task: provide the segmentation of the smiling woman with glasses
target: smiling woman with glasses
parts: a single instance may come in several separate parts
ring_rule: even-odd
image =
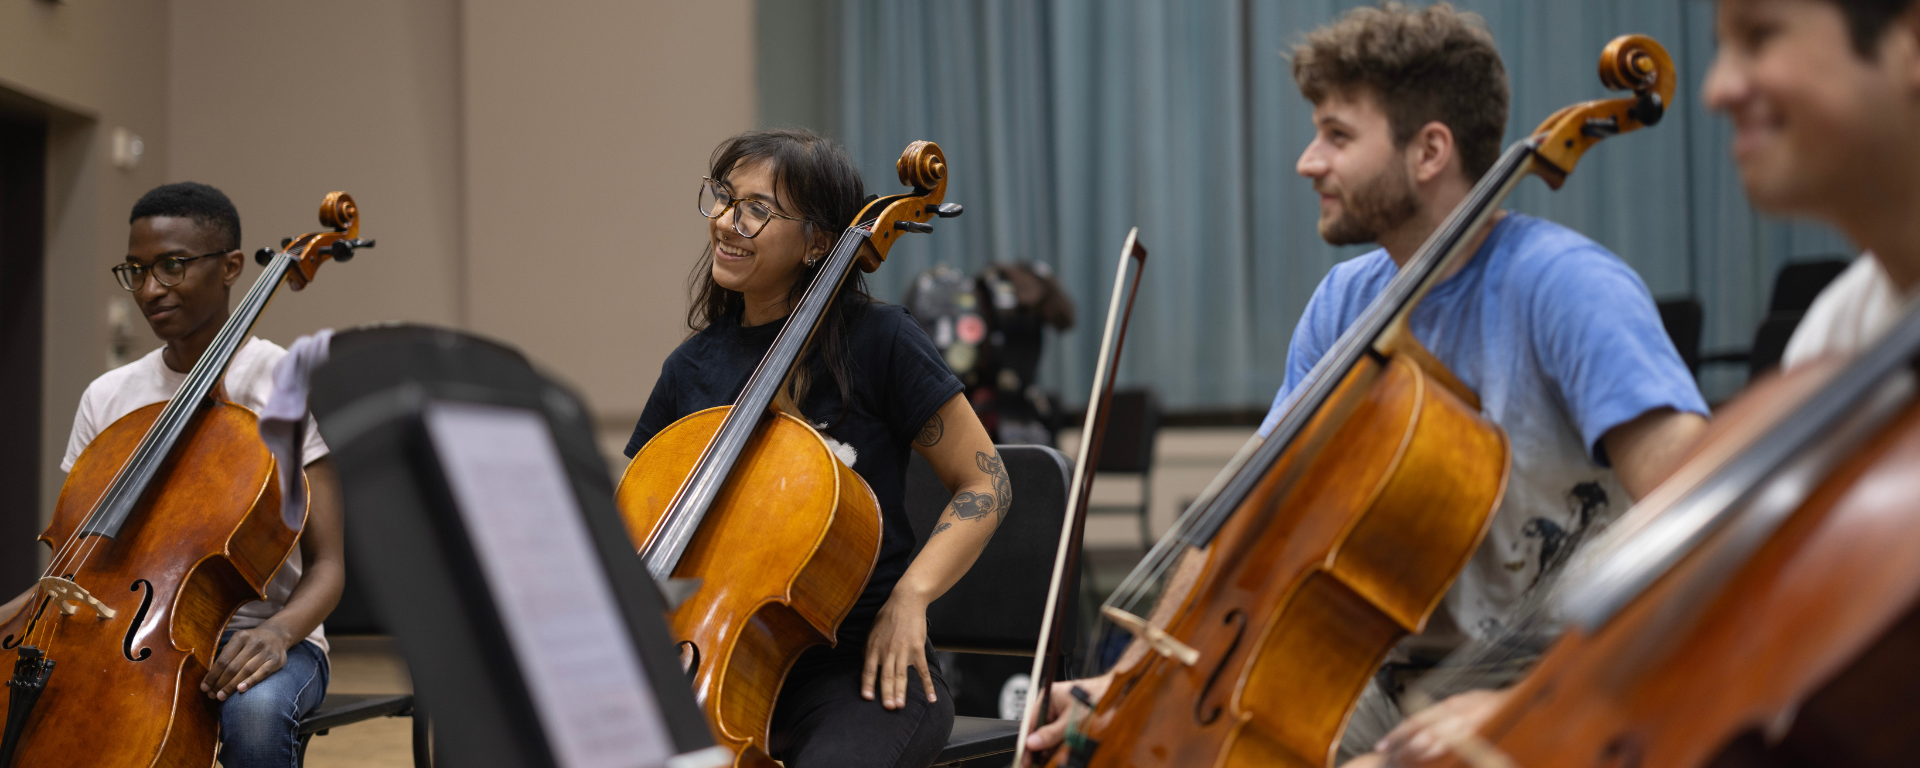
[[[791,664],[773,706],[766,748],[789,768],[925,768],[940,754],[953,725],[953,703],[927,643],[926,607],[965,574],[1011,505],[1011,487],[996,451],[937,348],[905,310],[868,297],[860,270],[847,270],[775,406],[806,421],[840,463],[860,476],[880,509],[879,546],[857,558],[873,570],[835,631],[834,644],[810,647]],[[803,295],[829,262],[826,256],[868,199],[858,172],[843,148],[803,129],[746,132],[721,144],[699,187],[698,210],[704,218],[709,241],[695,268],[688,324],[695,332],[666,359],[625,452],[643,473],[666,448],[648,444],[670,426],[697,413],[734,403]],[[955,494],[938,530],[917,555],[905,507],[905,474],[911,452],[919,452]],[[798,515],[805,501],[797,495],[781,509]],[[689,652],[688,664],[715,658]]]

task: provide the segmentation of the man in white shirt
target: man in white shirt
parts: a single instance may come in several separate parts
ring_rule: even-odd
[[[1920,283],[1920,148],[1912,139],[1920,130],[1920,6],[1910,0],[1722,0],[1718,7],[1719,50],[1703,90],[1708,106],[1731,117],[1735,130],[1733,153],[1752,203],[1771,214],[1820,218],[1869,251],[1821,293],[1791,339],[1782,361],[1788,369],[1815,357],[1853,354],[1870,345],[1903,314]]]
[[[297,725],[323,700],[329,674],[322,620],[336,607],[344,584],[342,510],[336,472],[310,420],[302,450],[310,489],[308,517],[297,547],[268,584],[267,599],[244,604],[225,626],[221,648],[199,688],[221,704],[221,762],[227,766],[297,766]],[[242,274],[239,215],[220,190],[202,184],[178,183],[150,190],[132,209],[128,256],[114,272],[164,346],[95,380],[83,394],[61,469],[68,472],[96,436],[123,416],[150,404],[171,399],[229,317],[229,293]],[[230,400],[259,413],[272,393],[272,368],[287,351],[270,342],[252,337],[236,354],[225,375],[224,388]],[[31,590],[0,607],[0,617],[13,616],[24,607]],[[304,284],[294,271],[296,289]]]

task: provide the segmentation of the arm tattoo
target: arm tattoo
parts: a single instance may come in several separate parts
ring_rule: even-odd
[[[936,527],[928,537],[930,539],[951,528],[953,524],[949,522],[943,522]]]
[[[996,526],[1002,521],[1010,508],[1012,498],[1010,478],[999,455],[985,452],[975,452],[976,464],[981,471],[987,473],[991,479],[993,492],[991,509],[997,514]]]
[[[955,516],[963,520],[971,520],[983,517],[993,512],[997,501],[990,495],[977,493],[970,491],[963,491],[955,496],[950,505],[950,509]]]
[[[924,424],[914,442],[921,447],[931,447],[939,443],[944,433],[944,423],[942,418],[937,412]]]
[[[1002,461],[997,455],[984,452],[976,452],[976,465],[991,478],[992,493],[980,493],[972,491],[963,491],[955,495],[950,503],[948,513],[959,520],[978,520],[992,515],[996,528],[1003,520],[1011,505],[1011,483]],[[936,535],[950,527],[952,523],[943,521],[931,535]]]

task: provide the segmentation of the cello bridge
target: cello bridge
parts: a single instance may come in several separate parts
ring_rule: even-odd
[[[1125,611],[1106,605],[1100,610],[1104,616],[1142,641],[1151,649],[1163,656],[1178,661],[1187,666],[1193,666],[1199,660],[1200,654],[1198,650],[1183,643],[1146,620]]]
[[[92,595],[85,589],[72,580],[53,576],[41,578],[37,585],[45,594],[53,598],[63,615],[73,615],[78,609],[77,603],[92,607],[99,618],[112,619],[117,615],[117,611],[107,606]]]

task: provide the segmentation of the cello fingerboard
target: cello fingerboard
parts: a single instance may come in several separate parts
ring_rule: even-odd
[[[296,264],[295,258],[284,250],[273,257],[237,308],[120,470],[77,534],[116,538],[150,484],[169,457],[195,415],[208,404],[211,393],[242,345],[279,285]]]

